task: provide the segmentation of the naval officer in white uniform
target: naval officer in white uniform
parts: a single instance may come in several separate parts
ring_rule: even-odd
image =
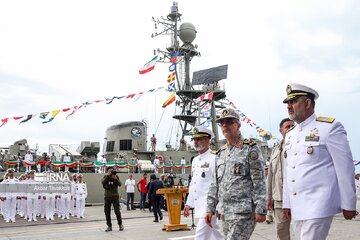
[[[289,116],[296,124],[286,135],[284,148],[285,166],[283,200],[284,214],[292,221],[296,238],[302,240],[326,240],[334,215],[342,212],[345,219],[352,219],[357,215],[354,179],[354,165],[346,131],[341,123],[332,118],[322,117],[317,117],[314,112],[315,102],[319,95],[314,89],[298,84],[288,84],[287,89],[287,98],[283,101],[287,106]]]
[[[195,238],[197,240],[223,240],[224,238],[215,216],[212,219],[212,228],[207,225],[205,221],[205,218],[207,206],[207,194],[213,179],[215,168],[215,159],[216,155],[212,154],[209,148],[210,144],[210,140],[213,136],[213,133],[208,129],[200,127],[195,127],[193,130],[193,137],[195,149],[199,152],[199,156],[194,158],[192,164],[192,180],[189,187],[189,193],[184,210],[184,216],[187,217],[190,215],[190,208],[195,208],[195,218],[199,219],[196,229]]]

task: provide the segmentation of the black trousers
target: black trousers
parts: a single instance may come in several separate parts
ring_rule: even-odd
[[[151,213],[152,209],[152,199],[150,198],[148,198],[149,202],[149,210]]]
[[[131,206],[131,209],[134,209],[134,193],[127,193],[127,207],[128,211],[130,209],[129,204],[130,202]]]
[[[104,210],[106,218],[106,223],[108,227],[112,227],[111,218],[111,205],[113,205],[114,211],[117,219],[118,225],[120,225],[122,224],[122,220],[120,211],[119,196],[115,196],[117,197],[105,197],[104,200]]]
[[[161,195],[156,195],[151,198],[152,208],[153,206],[153,213],[156,221],[157,220],[159,219],[157,218],[162,216],[161,208],[160,210]]]

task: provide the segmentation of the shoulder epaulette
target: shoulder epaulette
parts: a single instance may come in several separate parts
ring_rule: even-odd
[[[319,117],[316,118],[316,121],[329,123],[333,123],[335,120],[335,118],[331,118],[319,116]]]
[[[227,144],[226,144],[222,146],[216,151],[215,152],[216,155],[220,153],[222,151],[227,149]]]
[[[244,139],[243,141],[243,145],[244,144],[252,146],[256,145],[256,142],[251,139]]]
[[[217,150],[211,150],[210,153],[216,155],[217,154],[219,150],[215,151]]]

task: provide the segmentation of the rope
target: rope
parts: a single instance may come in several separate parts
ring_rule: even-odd
[[[161,116],[157,127],[155,132],[155,136],[157,132],[163,117],[165,110],[165,108],[164,108]]]
[[[168,141],[170,145],[171,141],[171,138],[174,125],[174,119],[172,119],[170,128],[168,136],[169,141]],[[174,115],[176,115],[176,108],[175,106]]]

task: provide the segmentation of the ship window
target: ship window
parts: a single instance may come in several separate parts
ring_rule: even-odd
[[[132,140],[124,139],[126,140],[120,140],[120,150],[119,148],[120,152],[122,150],[132,150]]]
[[[109,152],[113,152],[114,150],[114,146],[115,142],[113,141],[109,141],[107,142],[106,151]]]

